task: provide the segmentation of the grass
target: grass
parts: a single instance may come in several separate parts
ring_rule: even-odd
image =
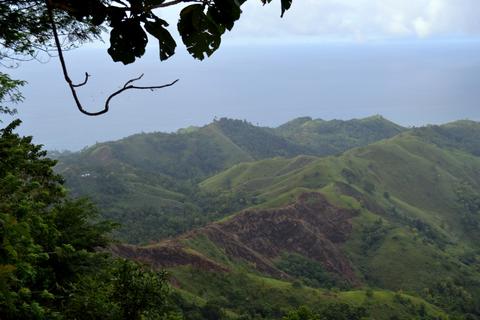
[[[425,290],[446,279],[464,279],[466,275],[474,281],[480,280],[480,273],[473,266],[463,264],[458,258],[475,246],[475,237],[469,238],[459,217],[462,213],[457,203],[455,185],[462,181],[467,181],[473,186],[479,186],[480,159],[464,150],[454,150],[434,144],[414,133],[407,132],[395,137],[368,146],[351,150],[340,156],[312,159],[293,166],[295,159],[277,159],[275,165],[268,166],[269,161],[252,162],[235,168],[207,180],[218,183],[228,175],[232,185],[223,192],[234,192],[241,189],[247,196],[254,196],[261,201],[253,208],[269,208],[280,207],[293,202],[298,195],[305,192],[321,192],[332,203],[340,207],[358,210],[359,215],[352,219],[353,232],[342,248],[352,261],[360,278],[370,285],[395,291],[400,290],[421,296]],[[342,192],[337,183],[345,183],[361,195],[361,199]],[[293,170],[282,170],[280,175],[276,174],[280,163]],[[379,220],[383,221],[381,230],[373,232],[375,224]],[[372,190],[365,188],[369,184],[374,186]],[[367,202],[376,205],[370,207]],[[476,292],[471,287],[469,292]]]
[[[405,294],[384,290],[373,290],[369,293],[365,290],[354,290],[348,291],[328,290],[292,285],[292,283],[251,274],[239,273],[220,274],[216,273],[205,273],[201,275],[188,267],[181,267],[171,271],[180,285],[181,289],[194,294],[198,299],[191,296],[191,300],[201,301],[216,300],[227,310],[233,314],[239,315],[247,313],[253,308],[266,315],[266,319],[278,319],[290,309],[305,305],[315,310],[332,303],[345,303],[355,306],[364,306],[370,315],[369,319],[388,319],[392,316],[396,315],[403,319],[415,317],[421,305],[425,306],[426,313],[433,317],[446,318],[446,314],[436,307],[419,298]]]
[[[201,253],[205,256],[215,261],[228,267],[233,267],[232,263],[226,255],[224,251],[219,248],[209,239],[204,235],[200,234],[194,238],[189,238],[183,242],[196,251]]]
[[[361,121],[348,124],[304,119],[279,129],[283,138],[288,136],[289,142],[270,136],[276,130],[252,129],[248,124],[235,122],[230,128],[227,121],[177,135],[137,135],[119,142],[103,144],[93,147],[62,167],[70,173],[70,184],[78,186],[82,192],[91,192],[104,206],[106,215],[114,215],[130,229],[122,230],[132,238],[141,233],[144,239],[165,236],[167,230],[184,230],[223,216],[225,221],[244,208],[274,208],[293,203],[300,194],[307,192],[321,192],[335,206],[355,210],[358,214],[351,220],[352,232],[341,248],[350,259],[364,285],[387,290],[373,290],[373,299],[366,299],[363,291],[339,292],[293,286],[291,282],[272,279],[248,272],[249,267],[240,261],[233,261],[204,236],[190,239],[187,244],[191,249],[215,261],[232,267],[233,273],[226,275],[195,272],[187,268],[179,268],[172,271],[185,290],[203,301],[224,296],[232,301],[226,308],[236,315],[248,309],[248,302],[277,316],[289,308],[305,303],[312,306],[333,301],[367,304],[375,318],[382,319],[382,312],[407,318],[425,301],[409,296],[410,304],[394,292],[400,289],[413,295],[426,297],[425,292],[450,279],[480,302],[480,294],[475,287],[480,281],[480,271],[476,262],[467,262],[461,258],[467,254],[479,256],[478,239],[480,216],[474,212],[465,220],[465,209],[458,200],[458,185],[469,184],[475,195],[480,186],[480,127],[476,124],[461,122],[442,127],[431,127],[404,132],[381,142],[373,133],[368,138],[378,142],[364,146],[353,135],[376,127],[402,131],[378,118],[364,120],[368,128],[358,129]],[[274,146],[290,148],[292,140],[303,141],[302,147],[342,150],[358,142],[362,146],[339,155],[322,157],[297,156],[297,147],[276,152],[276,148],[265,148],[264,159],[260,153],[267,137]],[[214,215],[202,210],[202,201],[213,200],[224,201],[225,210]],[[88,171],[99,178],[88,181],[78,176]],[[338,140],[335,145],[326,143],[330,137]],[[431,315],[438,311],[433,307],[427,307]],[[251,129],[246,140],[241,134]],[[150,213],[148,207],[161,208]],[[205,198],[203,194],[211,194],[214,198]]]

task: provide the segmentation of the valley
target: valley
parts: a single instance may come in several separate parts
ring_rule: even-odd
[[[136,135],[117,141],[95,145],[80,152],[59,157],[57,169],[65,178],[73,194],[91,197],[99,205],[102,216],[123,224],[114,235],[123,242],[110,248],[115,254],[169,270],[172,283],[181,296],[194,305],[213,301],[234,318],[243,316],[277,318],[288,310],[306,305],[317,310],[322,304],[335,303],[365,308],[372,319],[426,319],[475,317],[479,314],[480,280],[478,233],[480,226],[480,124],[472,121],[460,121],[438,126],[402,128],[379,116],[348,121],[328,121],[299,118],[277,128],[256,127],[244,121],[221,119],[201,128],[189,128],[174,134],[157,133]]]

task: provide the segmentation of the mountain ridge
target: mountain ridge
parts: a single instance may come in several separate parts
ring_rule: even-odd
[[[291,301],[301,301],[310,306],[331,296],[353,305],[366,307],[375,319],[387,319],[392,314],[401,319],[422,318],[431,319],[446,318],[447,313],[459,319],[480,316],[480,249],[478,245],[480,230],[480,160],[476,136],[480,137],[480,123],[459,121],[444,125],[400,130],[394,126],[395,135],[327,156],[297,155],[292,157],[276,156],[296,149],[272,151],[261,147],[273,134],[272,129],[255,127],[243,121],[222,120],[206,128],[208,139],[217,139],[215,146],[236,146],[233,152],[247,161],[231,164],[225,170],[201,176],[202,168],[213,168],[197,164],[198,172],[190,168],[178,176],[168,175],[169,171],[147,170],[136,165],[134,160],[123,161],[111,143],[92,150],[88,160],[106,162],[110,169],[98,181],[104,184],[102,201],[109,197],[111,209],[123,203],[122,197],[130,202],[126,206],[110,213],[130,223],[122,232],[142,233],[150,244],[141,246],[118,244],[111,249],[114,254],[170,270],[177,290],[194,301],[228,295],[230,302],[221,302],[230,312],[241,313],[248,309],[244,301],[263,301],[255,307],[266,315],[282,314],[281,304],[296,305]],[[364,120],[369,125],[358,131],[362,121],[354,121],[351,134],[370,130],[371,123],[382,122],[380,133],[392,127],[379,116]],[[177,152],[179,147],[197,143],[203,129],[195,129],[181,135],[192,137],[193,141],[175,142],[168,152]],[[177,166],[197,158],[202,162],[205,151],[197,148],[171,164]],[[320,122],[304,118],[289,124],[289,130],[313,122],[315,136]],[[206,142],[209,159],[216,159],[221,152]],[[288,147],[291,143],[274,136],[271,145]],[[163,205],[163,215],[177,220],[154,220]],[[147,203],[153,211],[142,214],[136,210]],[[132,157],[144,165],[139,147]],[[335,135],[346,128],[333,122]],[[163,230],[174,221],[178,222],[167,235]],[[364,298],[363,290],[371,290],[373,298]],[[192,180],[180,178],[193,173],[199,174]],[[263,148],[267,158],[257,159]],[[186,226],[192,216],[196,222]],[[242,136],[246,129],[252,135]],[[253,137],[263,140],[258,145]],[[406,303],[415,299],[417,305]],[[102,174],[101,170],[88,173]]]
[[[255,126],[245,121],[222,118],[200,128],[193,128],[170,134],[164,133],[138,134],[116,141],[98,144],[77,153],[72,153],[60,156],[57,171],[65,176],[68,186],[76,196],[89,196],[100,206],[105,217],[122,223],[126,226],[117,235],[120,239],[137,243],[157,240],[164,236],[170,236],[190,228],[201,225],[237,208],[243,207],[243,203],[233,203],[227,199],[216,199],[216,194],[205,194],[198,185],[202,180],[237,164],[276,157],[293,157],[305,154],[316,155],[318,152],[305,145],[293,142],[287,137],[279,135],[275,129]],[[215,205],[209,204],[221,202],[228,205],[217,213],[213,213]],[[165,231],[159,233],[153,226],[164,226]],[[384,138],[382,130],[378,138]],[[148,225],[142,221],[149,221]]]

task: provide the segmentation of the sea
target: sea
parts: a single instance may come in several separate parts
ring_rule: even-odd
[[[108,45],[76,49],[65,52],[70,76],[75,82],[82,82],[85,71],[91,75],[87,84],[78,90],[83,107],[92,112],[103,108],[106,97],[123,86],[130,79],[145,75],[136,84],[140,86],[157,86],[179,79],[174,86],[159,90],[129,90],[111,100],[109,113],[96,117],[85,116],[77,110],[56,57],[39,56],[36,60],[20,63],[17,67],[1,70],[29,82],[22,90],[25,100],[17,106],[17,116],[24,122],[17,131],[24,135],[33,135],[35,143],[43,144],[47,150],[68,150],[75,151],[100,142],[114,140],[139,132],[175,132],[180,128],[205,125],[217,118],[225,117],[246,120],[256,125],[274,127],[300,116],[325,119],[350,119],[379,115],[407,127],[429,124],[439,124],[461,119],[480,120],[480,40],[433,40],[353,42],[317,41],[261,42],[224,43],[216,53],[200,62],[190,57],[183,46],[179,46],[176,55],[167,61],[160,62],[156,44],[149,45],[146,55],[130,66],[112,62],[107,52]],[[14,118],[2,116],[4,125]]]

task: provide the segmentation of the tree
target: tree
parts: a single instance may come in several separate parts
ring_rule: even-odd
[[[32,137],[21,137],[12,131],[21,123],[17,120],[0,131],[0,319],[93,319],[156,319],[167,312],[168,288],[165,273],[152,271],[132,262],[114,259],[108,254],[99,250],[109,244],[108,235],[114,225],[105,221],[98,221],[95,208],[88,201],[69,198],[63,186],[63,178],[52,171],[56,161],[47,158],[41,147],[31,143]]]
[[[86,72],[84,80],[80,83],[75,83],[71,80],[63,54],[63,49],[80,45],[84,42],[98,39],[103,31],[110,31],[110,45],[108,53],[114,61],[129,64],[144,55],[149,35],[155,38],[159,44],[159,58],[163,61],[174,55],[177,46],[176,42],[168,29],[169,23],[159,17],[160,10],[173,6],[184,6],[180,13],[177,28],[182,40],[188,51],[194,58],[202,60],[211,55],[219,48],[222,36],[227,30],[231,30],[242,14],[241,5],[247,0],[36,0],[8,0],[0,3],[0,39],[3,49],[0,53],[0,59],[18,59],[18,55],[35,57],[39,51],[50,53],[52,49],[57,50],[65,79],[68,84],[79,111],[85,114],[94,116],[108,112],[111,99],[124,91],[132,89],[159,89],[173,85],[176,81],[161,86],[135,86],[134,82],[141,79],[141,76],[127,81],[121,89],[113,93],[107,98],[104,106],[100,111],[90,112],[83,107],[77,95],[76,90],[87,83],[90,75]],[[290,8],[292,0],[281,0],[281,16]],[[260,0],[265,5],[273,0]]]
[[[86,272],[93,272],[103,265],[104,255],[97,253],[94,248],[105,246],[108,241],[106,234],[112,227],[111,223],[91,221],[96,213],[92,205],[84,200],[73,200],[68,198],[62,185],[63,179],[52,171],[56,162],[45,157],[47,153],[31,143],[31,137],[20,137],[12,131],[21,123],[17,120],[0,131],[0,276],[2,285],[0,289],[0,314],[7,319],[24,319],[50,317],[57,318],[57,312],[54,307],[57,298],[64,295],[70,283],[74,282]]]
[[[23,100],[23,97],[20,92],[18,88],[23,85],[24,85],[24,81],[15,80],[11,79],[8,75],[0,72],[0,114],[5,113],[10,115],[14,115],[17,111],[11,105],[15,104]]]
[[[304,306],[302,306],[297,309],[289,312],[289,313],[281,319],[285,320],[320,320],[320,316],[312,311],[308,308]]]
[[[295,310],[290,311],[287,315],[283,317],[283,320],[358,320],[363,319],[368,316],[365,308],[360,306],[361,307],[356,307],[343,303],[332,303],[325,306],[317,312],[314,312],[307,307],[303,306]]]

